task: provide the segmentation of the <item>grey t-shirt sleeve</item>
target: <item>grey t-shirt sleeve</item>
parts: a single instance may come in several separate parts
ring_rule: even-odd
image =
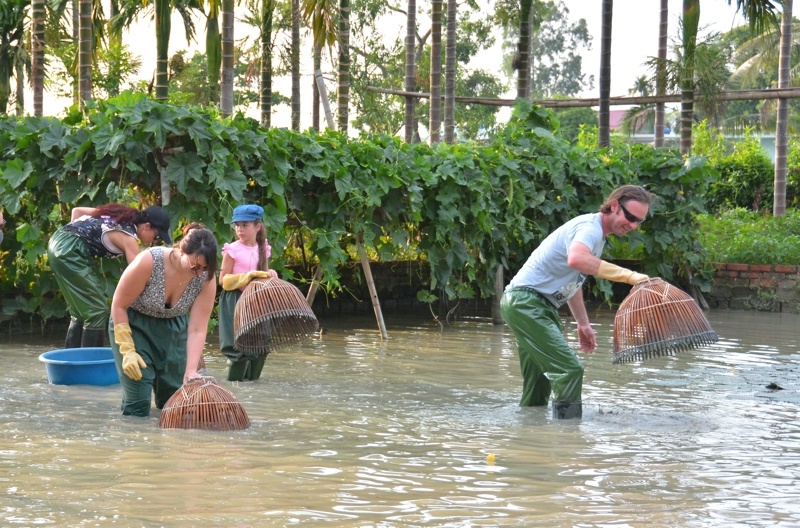
[[[536,248],[517,275],[510,282],[509,287],[523,286],[535,289],[542,294],[553,304],[558,307],[566,303],[582,285],[587,277],[567,264],[568,251],[575,241],[585,244],[594,255],[600,257],[605,241],[603,234],[601,217],[597,214],[587,214],[572,219],[554,231]]]

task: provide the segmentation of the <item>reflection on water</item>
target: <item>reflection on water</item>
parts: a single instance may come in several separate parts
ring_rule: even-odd
[[[146,420],[119,416],[120,387],[58,386],[48,384],[38,354],[59,346],[62,336],[7,339],[0,343],[0,405],[0,525],[5,526],[440,526],[699,526],[800,526],[800,424],[796,421],[800,397],[800,315],[721,311],[708,314],[721,339],[715,346],[632,364],[611,365],[612,313],[595,314],[599,351],[586,357],[583,419],[554,422],[543,408],[518,408],[521,381],[513,339],[507,328],[493,326],[484,319],[462,320],[442,330],[431,321],[388,318],[390,340],[382,342],[373,319],[338,318],[320,321],[329,332],[303,345],[270,356],[261,379],[254,383],[227,383],[224,362],[211,343],[205,357],[209,371],[244,403],[253,425],[248,431],[222,433],[158,429],[156,413]],[[567,337],[576,344],[573,324]]]

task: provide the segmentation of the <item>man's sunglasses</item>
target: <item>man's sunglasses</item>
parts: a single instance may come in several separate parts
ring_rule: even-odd
[[[645,220],[645,218],[639,218],[635,216],[631,213],[627,209],[622,203],[623,202],[618,202],[621,209],[627,221],[633,223],[642,224]]]

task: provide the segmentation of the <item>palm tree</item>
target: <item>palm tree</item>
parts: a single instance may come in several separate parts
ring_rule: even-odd
[[[779,98],[778,103],[777,116],[775,158],[774,187],[773,216],[783,216],[786,208],[786,185],[788,158],[788,111],[789,101],[785,98]],[[793,4],[792,0],[783,0],[783,8],[781,23],[780,56],[778,74],[778,88],[789,88],[792,30],[792,10]]]
[[[25,31],[25,18],[29,0],[6,0],[0,3],[0,114],[6,113],[11,94],[11,79],[16,69],[18,63],[24,56],[23,40]]]
[[[405,45],[405,76],[404,87],[405,91],[410,93],[415,91],[417,86],[416,79],[416,66],[415,53],[416,31],[416,10],[417,12],[416,0],[408,0],[407,5],[407,22]],[[412,143],[414,136],[414,130],[416,103],[416,98],[412,96],[406,96],[405,101],[405,116],[404,120],[405,142]]]
[[[530,97],[531,85],[531,81],[530,77],[531,73],[530,63],[531,51],[531,29],[532,7],[533,0],[521,0],[520,5],[519,28],[519,37],[515,65],[517,72],[517,92],[516,97],[519,99],[527,99]]]
[[[696,67],[697,33],[699,24],[700,6],[699,0],[683,0],[682,35],[682,50],[683,54],[681,88],[681,124],[680,128],[681,140],[681,154],[688,155],[691,151],[692,136],[691,127],[693,121],[695,82],[694,75]],[[772,0],[737,0],[737,8],[749,22],[751,33],[756,34],[762,34],[772,25],[777,23],[775,12],[776,6]],[[732,0],[727,1],[731,6]]]
[[[226,117],[231,115],[233,111],[233,90],[234,68],[234,0],[222,0],[222,34],[221,47],[222,55],[221,60],[220,107],[221,116]]]
[[[659,24],[658,51],[658,57],[659,61],[656,71],[656,95],[661,96],[666,95],[666,82],[664,64],[667,54],[668,20],[668,6],[669,0],[661,0]],[[656,102],[654,132],[654,145],[657,149],[663,147],[664,142],[665,114],[665,102]]]
[[[682,51],[684,60],[682,65],[680,85],[681,93],[680,147],[680,152],[684,155],[689,155],[691,151],[694,96],[695,81],[694,76],[696,44],[700,13],[700,0],[683,0],[682,37]]]
[[[321,62],[321,50],[326,47],[332,55],[332,47],[339,39],[339,28],[336,24],[336,16],[337,11],[331,0],[303,0],[302,11],[302,18],[312,29],[314,61],[314,91],[313,126],[319,129],[319,100],[324,98],[323,104],[325,108],[326,119],[329,126],[333,126],[327,98],[327,91],[322,83]],[[345,122],[345,132],[347,127]]]
[[[86,102],[92,100],[92,78],[93,37],[92,10],[92,0],[79,0],[79,27],[78,60],[78,80],[79,108],[83,109]]]
[[[445,66],[445,82],[444,115],[445,142],[449,144],[453,143],[454,139],[455,97],[456,63],[456,35],[457,7],[456,0],[447,0],[446,33]]]
[[[441,37],[442,15],[442,0],[432,0],[432,21],[431,44],[430,89],[430,112],[429,121],[430,145],[440,142],[441,114],[441,79],[442,75],[441,66]]]
[[[291,37],[291,128],[294,130],[300,130],[300,24],[300,0],[291,0],[291,16],[292,24]]]
[[[272,90],[272,39],[274,4],[274,0],[262,0],[260,47],[261,57],[260,94],[261,124],[265,127],[269,128],[271,124]]]
[[[620,132],[630,135],[640,131],[647,122],[652,119],[655,113],[655,105],[651,104],[644,104],[631,108],[626,111],[623,119],[620,124]],[[641,96],[646,97],[651,95],[652,87],[652,81],[643,74],[635,79],[634,85],[628,91],[628,95]]]
[[[210,92],[209,96],[211,101],[215,101],[219,93],[219,87],[222,56],[222,41],[219,28],[219,14],[221,6],[221,0],[208,0],[208,12],[206,24],[206,50],[207,70]]]
[[[613,0],[602,0],[601,19],[601,54],[599,88],[599,113],[598,146],[601,148],[608,147],[610,143],[610,86],[611,70],[610,66],[611,50],[611,40],[613,5]]]
[[[202,11],[200,0],[124,0],[120,5],[120,13],[112,19],[111,29],[118,33],[131,25],[143,9],[149,9],[152,5],[155,19],[156,47],[156,70],[155,97],[159,100],[167,100],[169,91],[168,65],[169,59],[169,40],[171,32],[171,15],[173,8],[181,15],[188,44],[194,39],[195,29],[192,17],[192,11]]]
[[[45,0],[32,0],[31,19],[31,82],[33,97],[34,116],[39,117],[43,115],[44,68],[45,48]]]
[[[337,96],[338,112],[338,130],[344,134],[348,133],[350,90],[350,0],[340,0],[339,5],[339,13],[338,36],[339,43],[338,80],[338,92]]]

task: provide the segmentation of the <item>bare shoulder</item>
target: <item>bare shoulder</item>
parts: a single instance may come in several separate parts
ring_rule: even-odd
[[[152,272],[153,266],[153,256],[151,251],[146,249],[138,254],[125,270],[125,274],[130,270],[131,273],[147,273],[148,275]]]

